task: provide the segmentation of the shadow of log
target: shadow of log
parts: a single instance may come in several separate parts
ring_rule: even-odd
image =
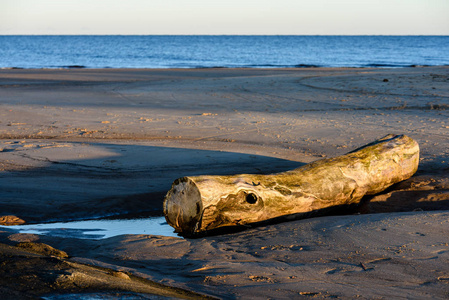
[[[318,217],[329,216],[346,215],[355,214],[359,213],[360,208],[360,204],[350,204],[348,205],[339,205],[325,208],[304,213],[299,213],[281,216],[259,222],[244,225],[226,226],[213,229],[202,232],[196,233],[192,235],[184,234],[186,235],[179,235],[187,238],[201,238],[207,236],[215,236],[240,232],[250,229],[260,227],[298,220]]]
[[[449,210],[449,178],[444,174],[421,174],[423,175],[414,176],[409,179],[394,185],[382,193],[362,199],[359,212],[362,213],[381,213],[396,212],[419,211],[444,210]]]
[[[418,211],[445,210],[449,210],[449,190],[439,190],[437,191],[394,191],[387,194],[373,197],[362,205],[360,213],[380,213],[395,212]]]

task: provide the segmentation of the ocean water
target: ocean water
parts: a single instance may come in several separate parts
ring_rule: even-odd
[[[200,68],[223,67],[258,67],[262,68],[287,67],[400,67],[449,65],[449,36],[91,36],[0,36],[0,68]]]

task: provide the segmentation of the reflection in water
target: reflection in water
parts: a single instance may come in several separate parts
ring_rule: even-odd
[[[169,236],[177,237],[177,236],[172,227],[167,224],[164,217],[155,217],[153,218],[139,219],[123,220],[125,219],[111,220],[95,220],[53,223],[9,226],[6,228],[18,230],[21,233],[39,234],[53,236],[69,238],[98,239],[107,238],[119,235],[128,234],[143,234]]]

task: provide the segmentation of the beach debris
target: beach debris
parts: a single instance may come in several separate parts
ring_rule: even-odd
[[[16,216],[12,215],[6,215],[4,216],[0,216],[0,225],[9,226],[17,225],[21,225],[25,223],[26,222],[22,219]]]
[[[295,219],[305,214],[335,207],[359,203],[362,197],[379,193],[393,184],[409,178],[417,171],[419,160],[419,144],[408,136],[390,134],[382,138],[346,154],[333,158],[322,159],[290,171],[268,175],[246,174],[222,176],[211,176],[211,175],[184,177],[176,179],[165,197],[163,207],[166,220],[180,234],[188,236],[204,233],[213,229],[229,226],[243,226],[281,217],[288,219]]]
[[[360,261],[360,265],[363,270],[366,271],[368,270],[365,265],[361,262]]]

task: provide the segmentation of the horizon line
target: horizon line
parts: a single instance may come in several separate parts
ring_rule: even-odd
[[[0,36],[449,36],[449,34],[100,34],[92,33],[88,34],[84,33],[77,34],[73,33],[62,33],[58,34],[40,33],[25,34],[21,33],[16,34],[14,33],[5,33],[7,34],[0,33]]]

